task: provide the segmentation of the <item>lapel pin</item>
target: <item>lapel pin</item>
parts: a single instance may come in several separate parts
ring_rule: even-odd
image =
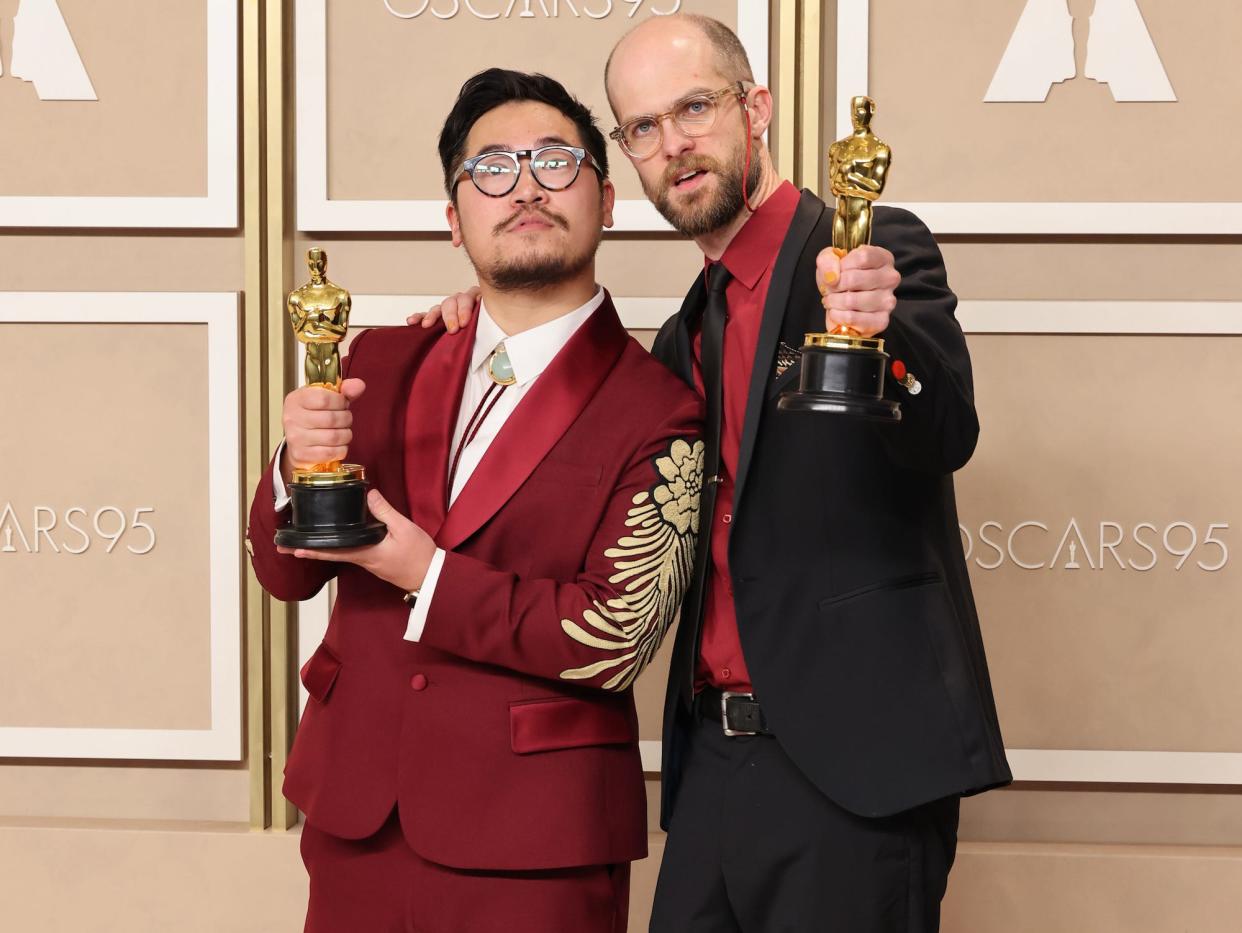
[[[894,360],[891,365],[891,371],[894,378],[899,384],[906,388],[910,395],[915,396],[921,393],[922,389],[921,384],[914,375],[908,371],[903,361],[899,360]]]

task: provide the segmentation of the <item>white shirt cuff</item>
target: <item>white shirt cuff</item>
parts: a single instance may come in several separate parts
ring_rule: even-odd
[[[404,640],[418,642],[421,638],[427,619],[434,593],[445,558],[445,550],[437,548],[427,571],[418,596],[410,613]]]
[[[287,508],[291,500],[283,479],[281,465],[285,449],[285,442],[283,439],[277,449],[274,460],[273,471],[274,508],[276,512],[280,512]]]

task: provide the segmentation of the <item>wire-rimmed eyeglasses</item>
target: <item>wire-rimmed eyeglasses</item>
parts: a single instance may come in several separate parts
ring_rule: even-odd
[[[713,92],[690,95],[677,102],[670,111],[659,114],[638,116],[613,129],[609,135],[618,142],[626,153],[635,158],[641,159],[652,155],[663,142],[663,124],[665,119],[672,119],[680,132],[689,137],[699,137],[708,133],[714,124],[719,110],[719,99],[727,95],[734,96],[744,104],[747,93],[744,81],[737,81],[729,86]]]
[[[515,188],[520,174],[522,157],[529,162],[531,174],[537,183],[546,190],[559,191],[570,187],[578,177],[581,166],[585,164],[600,172],[594,158],[583,148],[555,145],[528,150],[506,151],[501,150],[489,151],[465,160],[457,174],[457,184],[467,176],[480,192],[491,197],[503,197]]]

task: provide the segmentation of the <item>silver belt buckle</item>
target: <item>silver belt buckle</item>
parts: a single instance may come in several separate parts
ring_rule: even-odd
[[[725,736],[741,736],[756,735],[759,733],[752,731],[741,731],[730,729],[727,716],[727,700],[732,697],[741,697],[750,700],[754,700],[754,694],[731,691],[722,691],[721,698],[721,721],[723,732]]]

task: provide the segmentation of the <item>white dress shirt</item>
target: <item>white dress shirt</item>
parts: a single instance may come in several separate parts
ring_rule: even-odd
[[[472,354],[451,445],[447,453],[450,467],[473,414],[493,382],[488,372],[488,363],[497,345],[503,342],[517,381],[501,393],[477,432],[462,451],[447,504],[451,507],[505,423],[538,378],[579,328],[604,301],[604,290],[598,287],[596,294],[585,304],[567,314],[510,337],[500,328],[481,304]],[[425,625],[446,553],[437,547],[409,617],[405,640],[418,641]],[[277,512],[288,506],[289,498],[279,470],[275,470],[273,478]],[[283,455],[283,445],[277,453],[277,464]]]

